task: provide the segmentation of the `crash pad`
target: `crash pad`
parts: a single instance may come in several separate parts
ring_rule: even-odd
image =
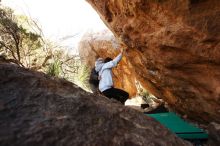
[[[178,136],[184,139],[192,140],[201,139],[208,139],[208,134],[202,129],[198,127],[193,124],[186,121],[176,114],[172,112],[168,112],[164,113],[160,113],[148,114],[145,113],[146,115],[151,117],[155,119],[163,125],[169,129],[173,132]]]

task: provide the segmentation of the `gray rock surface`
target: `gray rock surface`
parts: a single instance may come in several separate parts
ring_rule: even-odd
[[[14,146],[20,145],[25,146],[44,146],[49,145],[53,146],[60,145],[70,146],[79,145],[98,145],[103,146],[124,145],[128,146],[130,145],[163,146],[189,146],[191,144],[177,137],[157,122],[141,113],[101,96],[97,96],[84,91],[75,85],[64,80],[49,77],[42,73],[30,71],[8,63],[0,63],[0,146],[7,146],[9,145]]]
[[[213,146],[219,146],[220,144],[220,124],[213,122],[209,124],[208,128],[209,134],[209,138],[208,145]]]

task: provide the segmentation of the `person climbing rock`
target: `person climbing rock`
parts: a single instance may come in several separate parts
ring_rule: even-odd
[[[108,57],[104,59],[105,60],[100,59],[95,62],[95,69],[99,74],[99,89],[102,94],[109,98],[113,98],[119,101],[123,104],[124,104],[127,99],[128,99],[129,95],[126,91],[116,88],[114,88],[113,80],[112,75],[112,68],[116,66],[122,58],[124,51],[122,48],[121,51],[119,55],[115,58],[112,61],[112,59]]]

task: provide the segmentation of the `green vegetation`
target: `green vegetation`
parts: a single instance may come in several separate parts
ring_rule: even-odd
[[[21,66],[31,68],[32,64],[36,63],[36,59],[40,57],[35,55],[36,51],[36,50],[41,48],[42,50],[42,37],[37,33],[35,33],[30,30],[23,27],[21,23],[20,25],[17,20],[22,21],[21,17],[18,17],[14,15],[12,10],[8,8],[2,8],[1,6],[0,11],[0,52],[5,54],[4,55],[9,59],[13,59],[15,63],[20,65]]]
[[[80,81],[78,82],[81,83],[81,87],[87,89],[89,89],[90,88],[88,80],[89,80],[89,74],[90,76],[89,72],[90,74],[90,68],[85,65],[82,65],[79,72],[79,76],[77,76],[76,81]]]
[[[46,73],[51,76],[63,78],[68,80],[74,83],[87,90],[89,90],[88,78],[89,76],[89,70],[81,61],[79,56],[70,56],[63,51],[67,48],[64,48],[55,43],[45,39],[43,37],[41,29],[36,22],[29,18],[25,16],[15,15],[13,11],[9,8],[4,7],[0,5],[0,57],[6,60],[14,63],[20,66],[34,70],[39,71]]]
[[[61,72],[61,62],[59,60],[55,60],[53,63],[49,64],[48,71],[47,69],[47,74],[51,76],[59,77],[59,76]]]

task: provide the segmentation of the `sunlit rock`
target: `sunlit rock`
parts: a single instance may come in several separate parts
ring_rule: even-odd
[[[116,1],[110,0],[87,0],[99,14],[101,18],[118,39],[123,41],[128,46],[127,54],[127,58],[132,65],[133,70],[135,71],[136,77],[146,89],[156,96],[162,98],[172,106],[172,108],[180,113],[188,115],[189,118],[202,122],[206,122],[213,121],[220,122],[220,42],[220,0],[142,0],[131,0],[133,1],[121,0]]]
[[[88,65],[90,68],[94,67],[94,64],[97,56],[104,58],[109,57],[113,58],[117,56],[119,53],[119,48],[121,47],[118,43],[114,36],[109,30],[104,30],[106,31],[93,33],[92,32],[85,34],[80,43],[79,48],[79,53],[84,63]],[[130,63],[128,60],[126,55],[125,55],[117,66],[117,67],[113,68],[113,73],[114,87],[122,89],[128,92],[131,98],[137,94],[137,91],[135,83],[135,75]]]

